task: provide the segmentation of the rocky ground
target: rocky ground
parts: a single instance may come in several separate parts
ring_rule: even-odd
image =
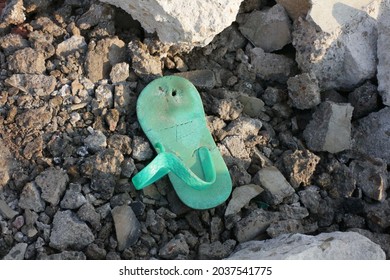
[[[363,32],[370,43],[377,34],[365,33],[372,19],[360,20],[356,28],[350,24],[335,37],[322,35],[305,16],[308,10],[304,5],[289,8],[288,1],[246,0],[242,4],[236,21],[205,47],[196,47],[188,54],[178,47],[162,44],[154,34],[145,33],[140,24],[119,8],[96,1],[0,0],[0,172],[0,259],[207,259],[238,258],[239,251],[261,240],[274,240],[286,244],[290,242],[286,233],[307,235],[308,244],[316,244],[311,237],[326,232],[326,240],[343,240],[344,244],[360,238],[366,251],[381,251],[372,241],[379,245],[390,259],[390,199],[387,200],[390,156],[390,111],[387,93],[377,89],[386,83],[380,75],[385,73],[386,62],[379,61],[376,77],[376,53],[380,58],[389,55],[378,44],[389,39],[382,32],[372,61],[369,42],[365,52],[352,48],[355,29]],[[152,79],[164,75],[180,75],[192,81],[201,93],[210,130],[230,170],[234,190],[228,201],[214,209],[199,211],[188,208],[179,201],[167,177],[142,191],[135,191],[130,178],[155,156],[137,121],[135,106],[139,93]],[[252,31],[261,26],[265,33]],[[346,232],[341,239],[338,231]],[[343,258],[335,253],[334,258]]]

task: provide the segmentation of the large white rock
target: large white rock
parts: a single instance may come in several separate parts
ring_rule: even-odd
[[[162,42],[168,44],[185,46],[189,48],[196,46],[205,46],[219,33],[231,24],[235,19],[239,9],[242,0],[196,0],[192,1],[174,0],[146,0],[142,1],[122,0],[100,0],[103,2],[109,3],[121,8],[133,16],[133,18],[139,21],[144,29],[151,33],[156,32]]]
[[[250,241],[239,245],[236,251],[227,259],[242,260],[385,260],[385,253],[381,247],[364,236],[354,232],[333,232],[329,233],[322,233],[316,236],[312,236],[301,234],[285,234],[273,239],[261,241]]]
[[[312,0],[312,7],[305,20],[299,19],[293,34],[293,43],[297,50],[297,55],[296,60],[301,69],[305,72],[313,73],[319,81],[321,89],[350,89],[362,82],[373,77],[376,72],[376,61],[377,57],[376,53],[377,31],[377,20],[382,0],[331,0],[327,1],[319,0]]]

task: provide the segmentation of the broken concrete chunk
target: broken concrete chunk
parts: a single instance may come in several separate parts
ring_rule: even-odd
[[[67,56],[76,52],[85,52],[87,49],[87,45],[84,37],[77,35],[73,35],[73,36],[68,39],[67,39],[59,44],[58,45],[56,50],[56,54],[61,57],[67,57]]]
[[[28,244],[26,243],[19,243],[15,245],[3,259],[4,260],[22,260],[25,258],[25,254],[27,249]]]
[[[41,74],[46,71],[45,58],[42,53],[38,52],[31,48],[23,48],[25,49],[18,50],[8,57],[8,68],[15,73],[36,74]]]
[[[261,48],[266,52],[272,52],[283,48],[287,44],[291,42],[291,23],[285,10],[282,6],[277,4],[272,7],[271,8],[259,11],[256,10],[249,14],[244,14],[240,17],[238,17],[239,23],[239,29],[243,35],[257,47]]]
[[[121,8],[133,16],[132,17],[140,22],[142,26],[147,32],[152,33],[157,32],[161,41],[167,44],[179,45],[191,49],[195,46],[204,46],[211,42],[215,35],[221,32],[234,21],[238,12],[242,0],[226,0],[212,1],[210,0],[202,1],[201,6],[198,2],[188,1],[184,3],[180,0],[166,1],[168,0],[149,0],[140,2],[127,0],[100,0],[103,2],[109,3]]]
[[[284,199],[290,196],[295,193],[295,191],[282,174],[276,167],[271,166],[269,167],[265,167],[258,171],[253,179],[254,183],[259,185],[263,187],[265,191],[262,196],[267,203],[274,205],[280,204]]]
[[[0,199],[0,215],[3,217],[7,219],[13,219],[18,213],[9,206],[8,205],[5,201]]]
[[[319,90],[318,80],[314,76],[307,73],[303,73],[290,78],[287,81],[289,97],[292,103],[293,107],[303,110],[312,108],[318,105],[321,101],[320,88]]]
[[[362,0],[358,1],[352,0],[333,0],[329,1],[313,0],[310,12],[305,20],[301,18],[296,21],[295,29],[293,33],[293,44],[297,51],[296,61],[300,67],[304,72],[313,73],[319,81],[320,88],[323,90],[332,89],[350,89],[364,81],[373,77],[376,72],[376,47],[377,35],[376,20],[378,13],[381,0]]]
[[[50,167],[41,173],[35,178],[35,182],[40,188],[42,192],[41,197],[46,201],[52,204],[53,206],[58,205],[61,197],[65,191],[69,178],[67,174],[64,170],[52,167]]]
[[[38,213],[44,210],[45,208],[45,202],[41,199],[40,192],[35,182],[29,182],[24,187],[20,196],[19,202],[19,206],[23,209],[28,209]]]
[[[351,122],[353,107],[349,104],[336,103],[328,101],[321,104],[314,114],[312,119],[305,129],[303,135],[309,148],[314,151],[326,151],[332,153],[336,153],[350,148],[351,144]]]
[[[348,95],[348,100],[354,108],[353,114],[353,118],[356,119],[363,117],[374,111],[378,108],[379,102],[379,97],[377,87],[370,82],[366,82],[366,83],[359,87],[353,91]]]
[[[390,108],[388,107],[374,113],[369,114],[367,117],[360,119],[354,127],[353,136],[353,149],[361,153],[366,154],[374,158],[380,158],[390,165],[390,143],[389,139],[390,123]]]
[[[256,74],[261,78],[265,80],[270,80],[277,81],[282,83],[286,82],[289,77],[293,75],[295,63],[292,59],[282,55],[270,53],[265,53],[263,49],[259,48],[255,48],[250,51],[251,65],[252,65]]]
[[[150,81],[158,77],[162,77],[162,63],[159,56],[152,56],[149,52],[146,45],[138,40],[134,41],[130,41],[128,45],[129,50],[131,55],[132,67],[135,73],[140,77],[146,80],[146,81]]]

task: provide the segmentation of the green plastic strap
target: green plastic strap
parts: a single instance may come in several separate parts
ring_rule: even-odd
[[[209,149],[202,147],[197,150],[203,171],[205,179],[204,181],[188,168],[184,164],[177,156],[172,153],[166,152],[162,149],[162,152],[157,155],[149,164],[132,178],[132,181],[136,189],[139,190],[153,183],[169,173],[172,172],[182,180],[189,186],[197,190],[201,190],[214,183],[216,179],[216,171]]]

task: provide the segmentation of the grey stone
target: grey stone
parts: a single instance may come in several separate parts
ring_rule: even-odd
[[[332,153],[336,153],[351,148],[351,120],[353,108],[350,104],[342,104],[326,101],[321,104],[313,115],[313,118],[305,129],[303,135],[310,150],[317,151],[326,151]]]
[[[199,259],[204,260],[220,260],[227,257],[232,253],[234,249],[236,244],[235,240],[230,239],[222,243],[220,241],[216,241],[210,244],[206,243],[202,243],[199,247],[198,249],[198,253]]]
[[[326,188],[329,194],[333,198],[337,198],[350,197],[355,189],[356,187],[356,182],[354,178],[350,168],[348,168],[345,164],[341,164],[341,163],[337,161],[333,164],[332,169],[328,174],[330,174],[330,181],[322,185],[322,187]]]
[[[368,230],[359,228],[354,228],[347,230],[350,231],[356,232],[366,237],[375,243],[381,246],[381,247],[386,253],[387,260],[388,258],[389,260],[390,252],[390,235],[388,234],[374,233]]]
[[[121,175],[127,178],[130,178],[134,172],[136,168],[134,161],[132,158],[125,158],[122,163],[121,166],[121,171],[122,169]]]
[[[23,209],[29,209],[34,211],[35,212],[40,212],[44,210],[45,208],[45,203],[42,199],[40,193],[35,182],[29,182],[24,187],[20,196],[19,202],[19,206]]]
[[[80,208],[77,213],[77,214],[81,221],[88,222],[94,229],[99,230],[101,227],[101,216],[90,203],[84,203]]]
[[[147,46],[141,42],[137,40],[138,41],[131,41],[128,45],[131,55],[132,63],[132,67],[135,73],[140,77],[147,81],[151,81],[155,78],[162,76],[162,63],[159,57],[150,55],[147,49]]]
[[[243,160],[249,160],[249,153],[246,148],[245,145],[244,140],[239,136],[229,136],[225,137],[221,144],[223,144],[228,150],[231,156],[236,159]]]
[[[95,130],[97,131],[94,131],[88,136],[84,139],[84,143],[85,145],[88,149],[89,150],[94,153],[98,152],[100,150],[104,149],[107,145],[107,139],[103,132],[99,130]]]
[[[38,175],[35,179],[35,183],[40,187],[41,191],[41,198],[47,202],[48,202],[54,206],[58,204],[62,195],[65,191],[69,178],[67,174],[64,170],[52,167],[50,167]]]
[[[17,214],[18,216],[18,212],[12,209],[5,201],[0,199],[0,212],[1,216],[2,216],[7,219],[13,219]]]
[[[264,105],[265,105],[263,101],[257,97],[249,96],[243,94],[238,96],[238,99],[243,106],[243,113],[244,113],[250,117],[255,118],[257,118],[261,116],[265,110]]]
[[[384,233],[387,231],[385,231],[390,225],[390,221],[388,218],[390,214],[390,200],[386,200],[381,203],[371,204],[366,204],[364,208],[364,210],[368,227],[371,231],[379,233]]]
[[[15,51],[12,55],[8,57],[8,65],[9,69],[15,73],[34,74],[41,74],[46,71],[45,60],[43,54],[38,52],[31,48],[26,48],[19,50]]]
[[[356,186],[362,190],[364,194],[372,199],[379,201],[384,201],[386,198],[386,193],[388,186],[388,179],[387,164],[382,161],[378,159],[379,160],[364,161],[356,160],[352,161],[349,167],[351,168],[353,175],[356,181]]]
[[[118,243],[118,250],[122,251],[136,243],[141,234],[141,226],[131,207],[126,205],[121,205],[123,206],[118,206],[114,208],[111,212],[114,220],[116,235]]]
[[[305,207],[300,206],[299,203],[296,203],[291,205],[285,204],[283,204],[279,206],[279,209],[283,217],[283,218],[299,220],[309,216],[309,212],[308,211]]]
[[[280,171],[276,167],[270,166],[272,167],[265,167],[258,171],[253,179],[254,183],[263,187],[264,191],[262,195],[265,201],[266,202],[275,205],[279,204],[286,198],[290,196],[295,193],[294,189],[292,187],[288,182]]]
[[[76,209],[80,207],[85,203],[87,202],[86,198],[85,197],[81,192],[81,185],[77,184],[70,183],[69,185],[69,189],[67,189],[63,198],[60,204],[61,208],[68,209]]]
[[[125,43],[117,37],[107,38],[98,41],[97,43],[93,41],[88,44],[88,50],[85,63],[85,67],[87,76],[92,82],[96,82],[102,79],[108,78],[112,66],[118,63],[126,61]]]
[[[195,70],[186,72],[176,73],[173,75],[178,76],[188,79],[192,84],[193,82],[194,86],[200,89],[211,89],[215,87],[216,83],[214,72],[210,70],[205,69],[203,70]]]
[[[377,24],[376,19],[379,13],[381,1],[354,1],[349,0],[326,2],[319,0],[311,1],[311,8],[305,19],[301,18],[295,22],[293,36],[293,44],[297,52],[295,59],[303,72],[312,73],[318,78],[321,90],[336,89],[351,89],[374,76],[376,72],[376,65]]]
[[[296,20],[300,17],[304,18],[307,14],[311,6],[310,0],[292,0],[294,1],[288,0],[276,0],[277,3],[284,7],[289,16],[294,20]]]
[[[295,150],[294,152],[290,151],[285,152],[282,157],[284,168],[287,172],[289,181],[293,188],[297,188],[302,185],[303,186],[307,186],[310,184],[312,176],[320,159],[318,156],[306,149],[304,150]]]
[[[56,51],[56,55],[64,58],[68,56],[77,52],[82,53],[86,52],[87,48],[87,45],[84,37],[79,35],[73,35],[73,36],[63,41],[57,45]]]
[[[222,219],[218,216],[214,216],[216,217],[212,217],[210,224],[210,242],[214,242],[219,240],[220,238],[221,233],[223,232],[225,228]]]
[[[353,232],[331,232],[329,233],[322,233],[316,236],[310,236],[302,234],[286,234],[270,240],[260,241],[252,241],[239,245],[236,251],[227,259],[234,260],[326,260],[385,260],[385,253],[379,246],[360,234]]]
[[[89,227],[83,222],[78,219],[69,209],[65,211],[59,211],[54,215],[53,222],[53,228],[50,237],[50,246],[57,249],[62,251],[73,248],[78,250],[82,249],[94,241],[94,236]]]
[[[266,231],[268,235],[272,238],[274,238],[280,235],[290,233],[304,233],[304,228],[301,221],[300,220],[292,219],[287,220],[276,221],[276,222],[270,224]]]
[[[112,67],[110,74],[110,78],[112,83],[117,83],[127,81],[125,80],[129,77],[130,71],[129,73],[130,67],[129,69],[129,64],[125,62],[120,63],[116,64]]]
[[[93,243],[89,245],[88,246],[85,252],[85,253],[88,258],[88,259],[97,260],[102,260],[106,258],[107,253],[105,249],[104,248],[100,248],[97,244]]]
[[[303,73],[290,78],[287,81],[289,97],[293,107],[303,110],[312,108],[316,106],[321,103],[321,98],[320,91],[317,79],[314,76],[307,73]]]
[[[26,251],[28,244],[26,243],[19,243],[15,245],[3,259],[4,260],[23,260],[25,256]]]
[[[262,209],[257,209],[252,211],[248,216],[237,222],[234,229],[234,233],[238,242],[240,243],[255,239],[259,235],[265,233],[267,228],[269,227],[271,223],[277,220],[278,215],[272,212],[266,211]]]
[[[174,259],[180,255],[184,255],[184,256],[188,255],[190,251],[184,235],[183,234],[179,234],[173,238],[167,243],[159,250],[159,256],[165,259]]]
[[[390,76],[389,72],[390,68],[389,61],[390,57],[387,51],[387,47],[390,42],[390,22],[389,18],[390,14],[390,4],[386,1],[381,1],[381,5],[378,20],[378,25],[377,56],[378,61],[377,68],[378,91],[382,97],[383,104],[390,106],[390,92],[389,88],[390,86],[389,79],[390,81]]]
[[[354,120],[365,116],[372,112],[376,111],[378,107],[379,101],[379,97],[377,87],[370,82],[366,82],[366,83],[356,89],[350,93],[349,92],[348,99],[349,103],[354,107],[353,116]]]
[[[281,102],[285,97],[285,93],[280,89],[274,87],[270,87],[270,86],[266,88],[262,96],[261,97],[264,101],[268,106],[272,106],[276,104]]]
[[[133,144],[132,157],[137,160],[139,161],[143,161],[150,160],[153,156],[153,152],[148,141],[146,141],[143,137],[135,136],[133,139]]]
[[[269,52],[275,51],[281,49],[286,45],[291,42],[291,23],[285,10],[282,6],[277,4],[268,9],[257,11],[256,10],[249,14],[242,14],[242,21],[238,16],[239,25],[239,29],[243,35],[257,47],[261,47],[264,51]]]
[[[8,85],[16,88],[23,92],[30,94],[34,96],[47,96],[51,94],[54,90],[56,85],[56,79],[52,76],[48,76],[40,74],[34,75],[36,74],[14,74],[4,82]]]
[[[251,184],[249,185],[241,186],[234,189],[231,198],[225,211],[225,216],[238,213],[239,211],[255,197],[262,193],[263,189],[259,186],[257,185]]]
[[[353,142],[352,149],[361,153],[366,154],[374,158],[380,158],[388,164],[390,163],[390,146],[389,135],[388,133],[390,129],[390,108],[386,106],[386,108],[374,113],[369,114],[368,116],[361,119],[354,125],[353,138]]]
[[[161,234],[165,231],[166,227],[165,219],[159,215],[155,213],[155,211],[151,209],[147,211],[146,220],[145,224],[146,226],[152,233],[157,234]]]
[[[287,81],[289,77],[293,75],[295,70],[295,64],[294,60],[283,55],[276,54],[270,53],[266,53],[260,48],[255,48],[250,51],[251,64],[255,72],[261,79],[275,81],[283,83]]]

